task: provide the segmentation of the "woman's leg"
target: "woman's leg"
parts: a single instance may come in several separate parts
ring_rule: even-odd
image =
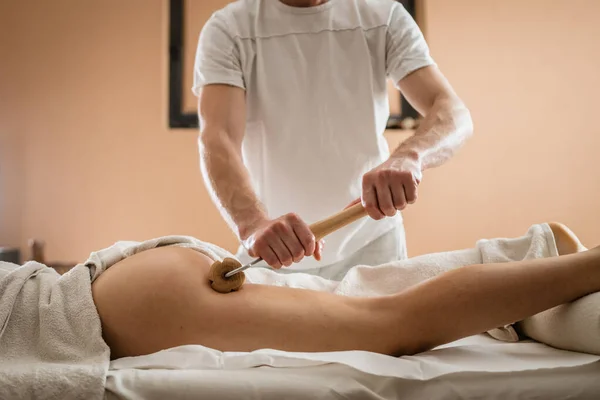
[[[400,347],[402,352],[412,353],[426,350],[461,338],[490,330],[494,328],[518,321],[561,304],[567,303],[589,294],[600,291],[600,247],[588,251],[557,257],[496,264],[474,265],[456,269],[414,286],[395,296],[388,303],[390,313],[401,302],[405,303],[402,309],[404,323],[410,323],[410,334],[420,339],[416,341],[406,341],[410,347]]]
[[[144,251],[117,263],[102,274],[92,285],[93,297],[102,322],[104,339],[110,347],[113,358],[146,354],[186,344],[198,344],[225,351],[249,351],[262,348],[270,348],[292,351],[326,351],[350,349],[367,349],[380,352],[391,350],[365,339],[387,326],[387,321],[378,321],[376,315],[371,315],[370,304],[362,299],[338,296],[330,293],[246,283],[240,291],[224,294],[217,293],[210,287],[208,276],[212,260],[192,249],[169,247]]]
[[[238,292],[227,294],[215,293],[209,286],[207,276],[212,260],[192,250],[180,248],[160,248],[137,254],[110,268],[93,284],[93,294],[103,325],[103,334],[112,351],[113,358],[146,354],[184,344],[198,344],[225,351],[250,351],[263,348],[305,352],[351,350],[364,350],[393,355],[413,354],[457,339],[486,331],[518,320],[600,290],[600,248],[553,258],[507,263],[466,266],[441,275],[398,294],[377,298],[353,298],[306,290],[247,284]]]

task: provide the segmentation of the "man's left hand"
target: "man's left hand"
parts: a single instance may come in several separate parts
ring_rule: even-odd
[[[394,155],[385,162],[370,171],[363,176],[362,185],[362,203],[371,218],[378,220],[388,217],[394,216],[398,210],[403,210],[408,204],[412,204],[417,200],[418,194],[418,187],[422,178],[421,164],[416,156],[408,155]]]

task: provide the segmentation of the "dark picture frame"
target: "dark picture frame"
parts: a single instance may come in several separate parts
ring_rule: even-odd
[[[184,26],[185,20],[184,9],[184,0],[169,0],[169,104],[169,119],[169,128],[178,129],[197,129],[199,126],[199,121],[196,113],[184,112],[183,107],[183,92],[184,56],[185,43],[184,42]],[[400,96],[402,114],[391,114],[387,126],[388,129],[403,129],[404,123],[407,119],[418,120],[419,114],[401,94]],[[398,0],[415,19],[416,19],[416,0]]]

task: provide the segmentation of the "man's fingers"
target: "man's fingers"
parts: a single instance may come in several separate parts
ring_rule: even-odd
[[[291,226],[294,232],[296,237],[300,244],[301,248],[299,249],[297,254],[293,253],[294,259],[295,262],[299,262],[304,256],[309,256],[313,255],[316,249],[316,244],[314,235],[307,224],[302,221],[298,216],[292,215],[290,218],[291,222]]]
[[[402,210],[406,207],[407,203],[404,187],[402,184],[391,186],[394,207],[398,210]]]
[[[248,253],[252,257],[259,257],[263,259],[267,264],[273,268],[277,269],[281,268],[281,264],[275,252],[268,243],[267,239],[264,236],[258,239]]]
[[[270,267],[275,269],[279,269],[283,266],[278,257],[274,249],[269,246],[270,247],[266,247],[263,251],[264,256],[261,257]]]
[[[366,175],[363,179],[363,192],[362,199],[363,205],[367,212],[370,217],[376,220],[379,220],[385,217],[385,216],[381,211],[379,207],[376,189],[374,185],[371,183],[369,178]]]
[[[322,256],[322,253],[324,245],[324,241],[322,240],[321,240],[317,243],[314,255],[314,258],[318,261],[320,261]]]
[[[396,209],[392,197],[392,193],[390,185],[392,183],[388,178],[381,173],[376,184],[377,194],[377,199],[380,211],[387,217],[391,217],[395,215],[397,210]]]
[[[269,241],[271,247],[275,253],[281,265],[288,267],[293,263],[293,258],[291,253],[287,246],[280,236],[276,236]]]
[[[418,195],[418,188],[417,183],[413,181],[405,184],[403,186],[406,199],[406,200],[408,204],[412,204],[416,202]]]
[[[294,262],[299,261],[303,256],[305,251],[289,221],[290,217],[286,216],[283,220],[280,220],[273,225],[273,231],[287,249],[287,253],[281,254],[277,252],[278,256],[282,256],[286,258],[279,258],[283,265],[289,266]]]
[[[289,251],[291,257],[291,261],[289,265],[285,265],[288,266],[292,263],[296,263],[300,261],[305,255],[305,250],[302,244],[296,234],[292,232],[292,236],[287,236],[282,240],[287,247]]]
[[[377,220],[387,217],[392,217],[399,211],[405,209],[407,205],[416,202],[418,194],[418,187],[422,177],[420,161],[409,157],[404,158],[399,156],[392,158],[370,171],[363,175],[362,184],[362,197],[363,205],[366,209],[370,217]]]

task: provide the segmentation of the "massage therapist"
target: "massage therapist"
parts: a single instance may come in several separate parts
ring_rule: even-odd
[[[401,3],[393,0],[238,0],[214,13],[201,31],[196,54],[193,90],[199,101],[201,167],[208,188],[215,203],[241,241],[237,256],[244,263],[261,256],[265,265],[287,272],[303,271],[331,279],[341,279],[349,268],[358,264],[379,264],[408,257],[401,211],[418,199],[418,188],[425,170],[440,166],[450,159],[473,132],[470,112],[433,61],[421,31]],[[384,136],[389,114],[387,79],[392,80],[412,106],[424,117],[414,135],[390,151]],[[370,215],[328,236],[325,243],[316,243],[308,224],[332,215],[354,201],[361,201]]]

